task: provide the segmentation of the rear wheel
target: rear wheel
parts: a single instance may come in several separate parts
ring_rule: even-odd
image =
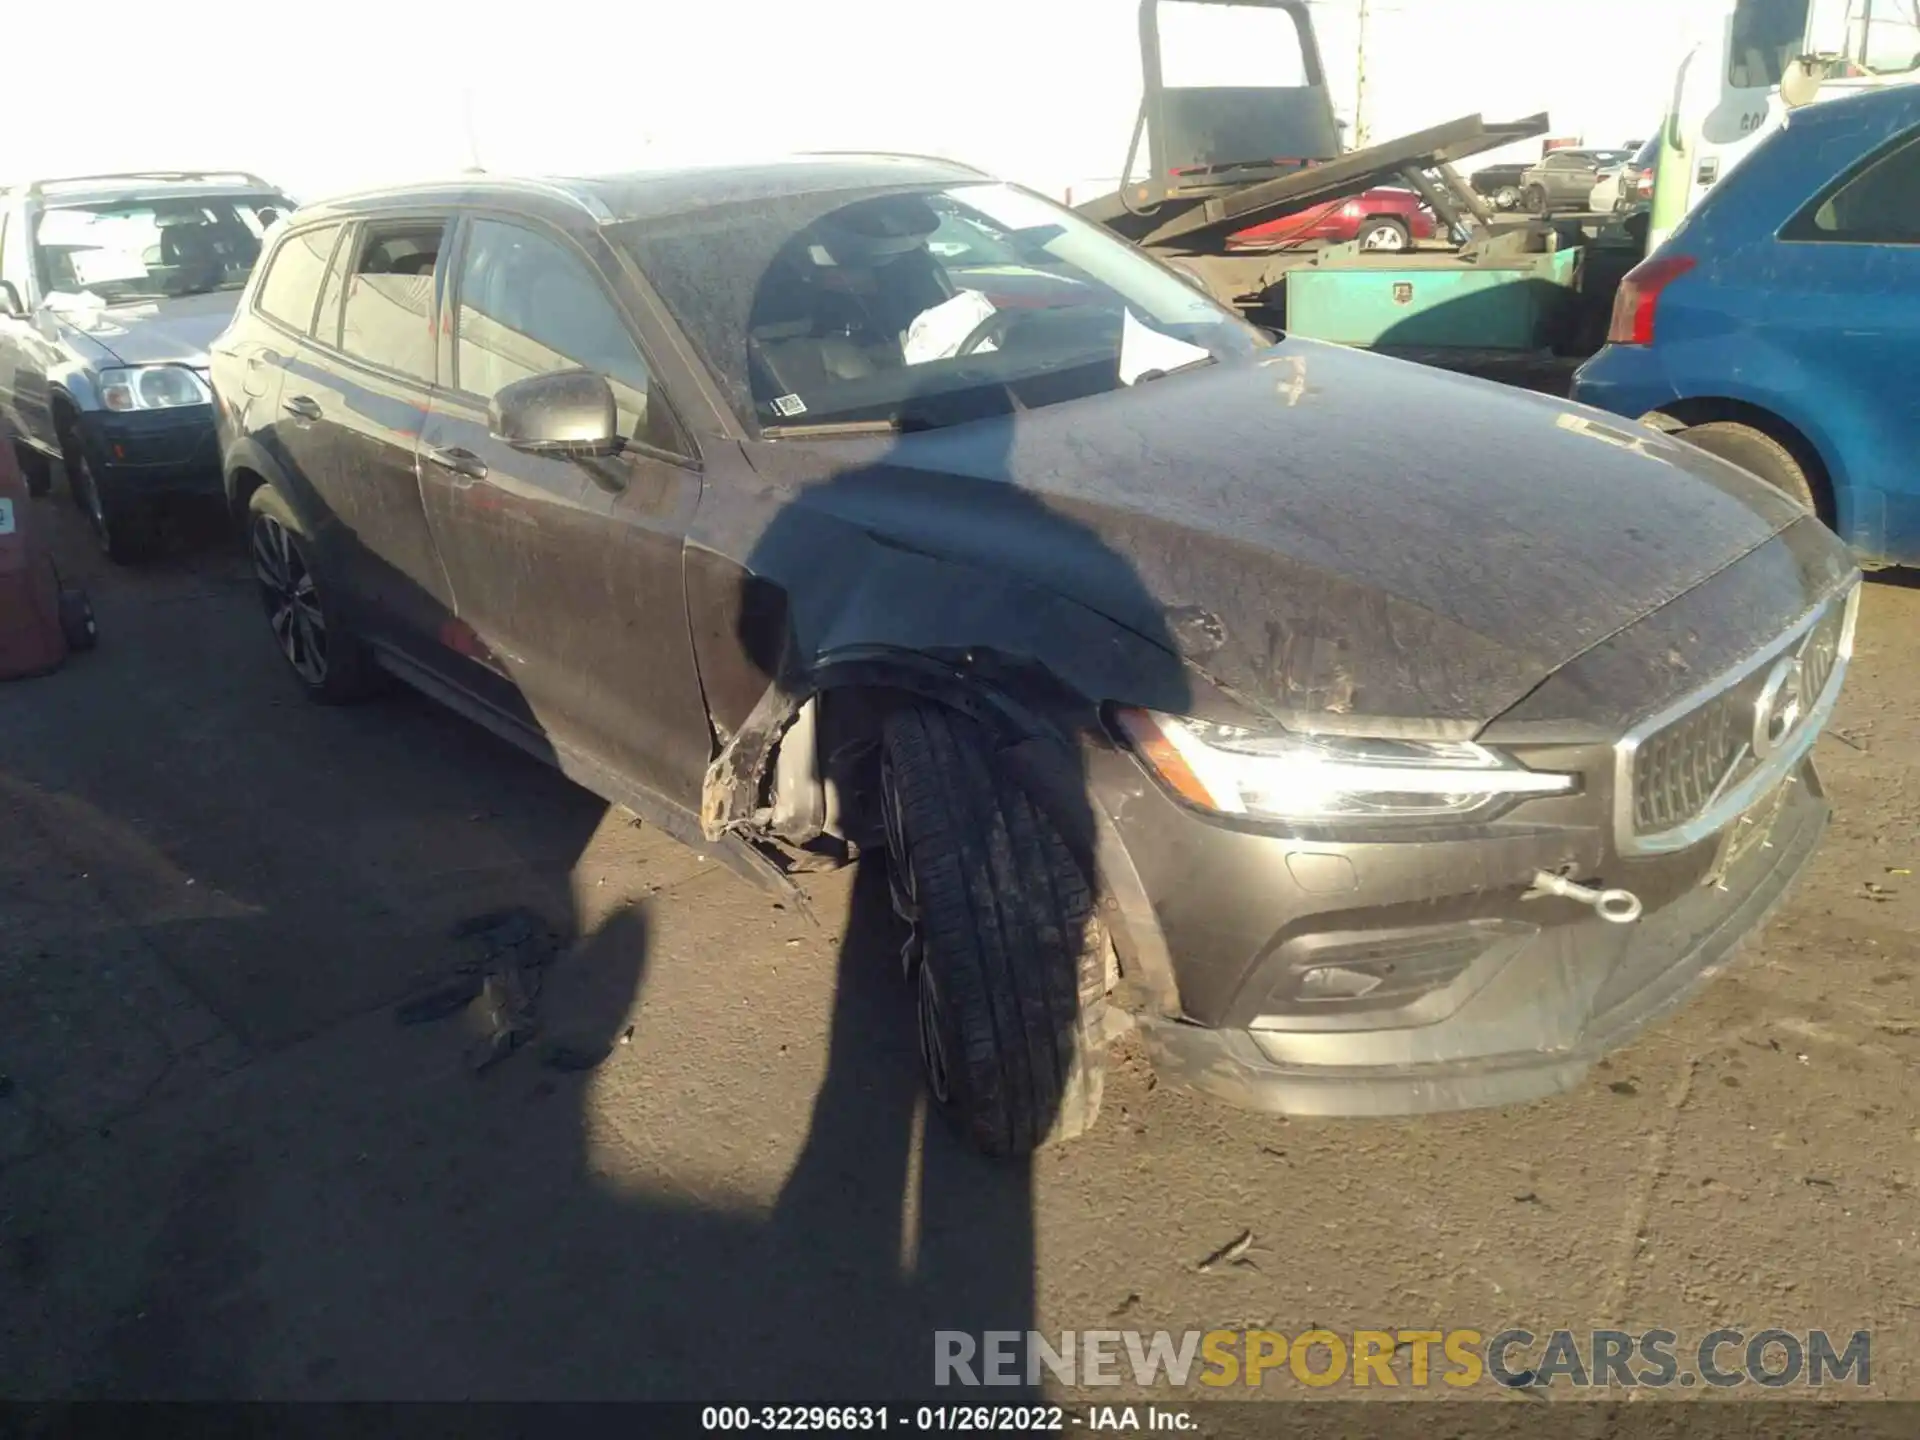
[[[1548,211],[1548,202],[1546,192],[1543,187],[1536,184],[1527,187],[1524,194],[1525,209],[1532,214],[1545,215]]]
[[[995,765],[984,732],[973,722],[934,707],[913,706],[890,715],[884,730],[880,788],[894,907],[909,928],[904,959],[912,986],[923,1075],[936,1106],[981,1150],[995,1156],[1023,1156],[1040,1144],[1082,1134],[1097,1118],[1103,1088],[1108,939],[1095,911],[1092,889],[1047,816]]]
[[[260,486],[248,500],[248,546],[264,608],[278,649],[306,694],[320,704],[343,704],[363,698],[377,688],[378,672],[366,647],[341,621],[322,588],[312,560],[312,547],[288,506],[270,486]]]
[[[1368,220],[1361,226],[1359,241],[1362,250],[1395,251],[1405,251],[1411,247],[1411,231],[1405,223],[1392,217],[1375,217]]]
[[[1813,485],[1806,471],[1787,447],[1757,428],[1737,422],[1716,421],[1689,427],[1679,432],[1679,438],[1747,470],[1798,500],[1809,509],[1818,512],[1819,506]]]
[[[1501,185],[1492,196],[1495,208],[1504,211],[1514,210],[1520,204],[1521,198],[1519,190],[1514,185]]]

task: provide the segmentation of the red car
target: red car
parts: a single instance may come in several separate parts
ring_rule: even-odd
[[[1413,191],[1382,186],[1346,199],[1324,203],[1235,234],[1228,242],[1232,250],[1262,250],[1284,248],[1310,242],[1360,242],[1364,248],[1390,251],[1410,249],[1414,241],[1434,238],[1438,229],[1434,215]]]

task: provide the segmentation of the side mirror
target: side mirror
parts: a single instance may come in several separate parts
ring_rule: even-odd
[[[1812,56],[1801,56],[1789,62],[1782,75],[1779,87],[1782,102],[1789,109],[1803,108],[1817,99],[1828,71],[1826,62]]]
[[[17,289],[12,282],[0,280],[0,313],[9,318],[25,318],[28,312]]]
[[[619,449],[616,403],[610,386],[603,376],[591,370],[578,369],[530,377],[502,388],[489,403],[489,427],[494,436],[517,449],[530,453],[567,458],[605,457]]]

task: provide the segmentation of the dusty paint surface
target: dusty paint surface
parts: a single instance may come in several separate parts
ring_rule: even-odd
[[[1258,1120],[1157,1085],[1123,1053],[1097,1133],[1020,1171],[988,1168],[918,1120],[908,1013],[889,947],[843,875],[813,882],[821,930],[460,721],[405,695],[348,712],[306,706],[281,674],[241,571],[219,551],[188,548],[134,575],[90,565],[70,507],[45,501],[100,613],[102,648],[50,679],[0,687],[0,1182],[0,1393],[293,1397],[907,1397],[927,1391],[936,1327],[1457,1326],[1873,1329],[1875,1389],[1920,1398],[1920,1086],[1920,589],[1871,585],[1849,695],[1820,754],[1839,815],[1807,886],[1734,972],[1567,1098],[1509,1111],[1384,1124]],[[456,920],[522,903],[569,935],[540,996],[547,1038],[602,1065],[547,1067],[539,1044],[474,1077],[469,1020],[398,1026],[392,1007],[460,965]],[[1244,1264],[1200,1263],[1251,1233]]]

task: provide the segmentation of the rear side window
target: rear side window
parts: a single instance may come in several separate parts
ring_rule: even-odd
[[[366,227],[346,284],[339,348],[355,357],[432,385],[435,375],[434,276],[445,228],[443,223],[412,221]]]
[[[261,312],[303,334],[311,331],[320,284],[342,227],[336,224],[310,228],[291,235],[274,251],[255,303]]]
[[[1920,131],[1913,131],[1847,178],[1793,220],[1783,233],[1784,240],[1889,245],[1920,245]]]

